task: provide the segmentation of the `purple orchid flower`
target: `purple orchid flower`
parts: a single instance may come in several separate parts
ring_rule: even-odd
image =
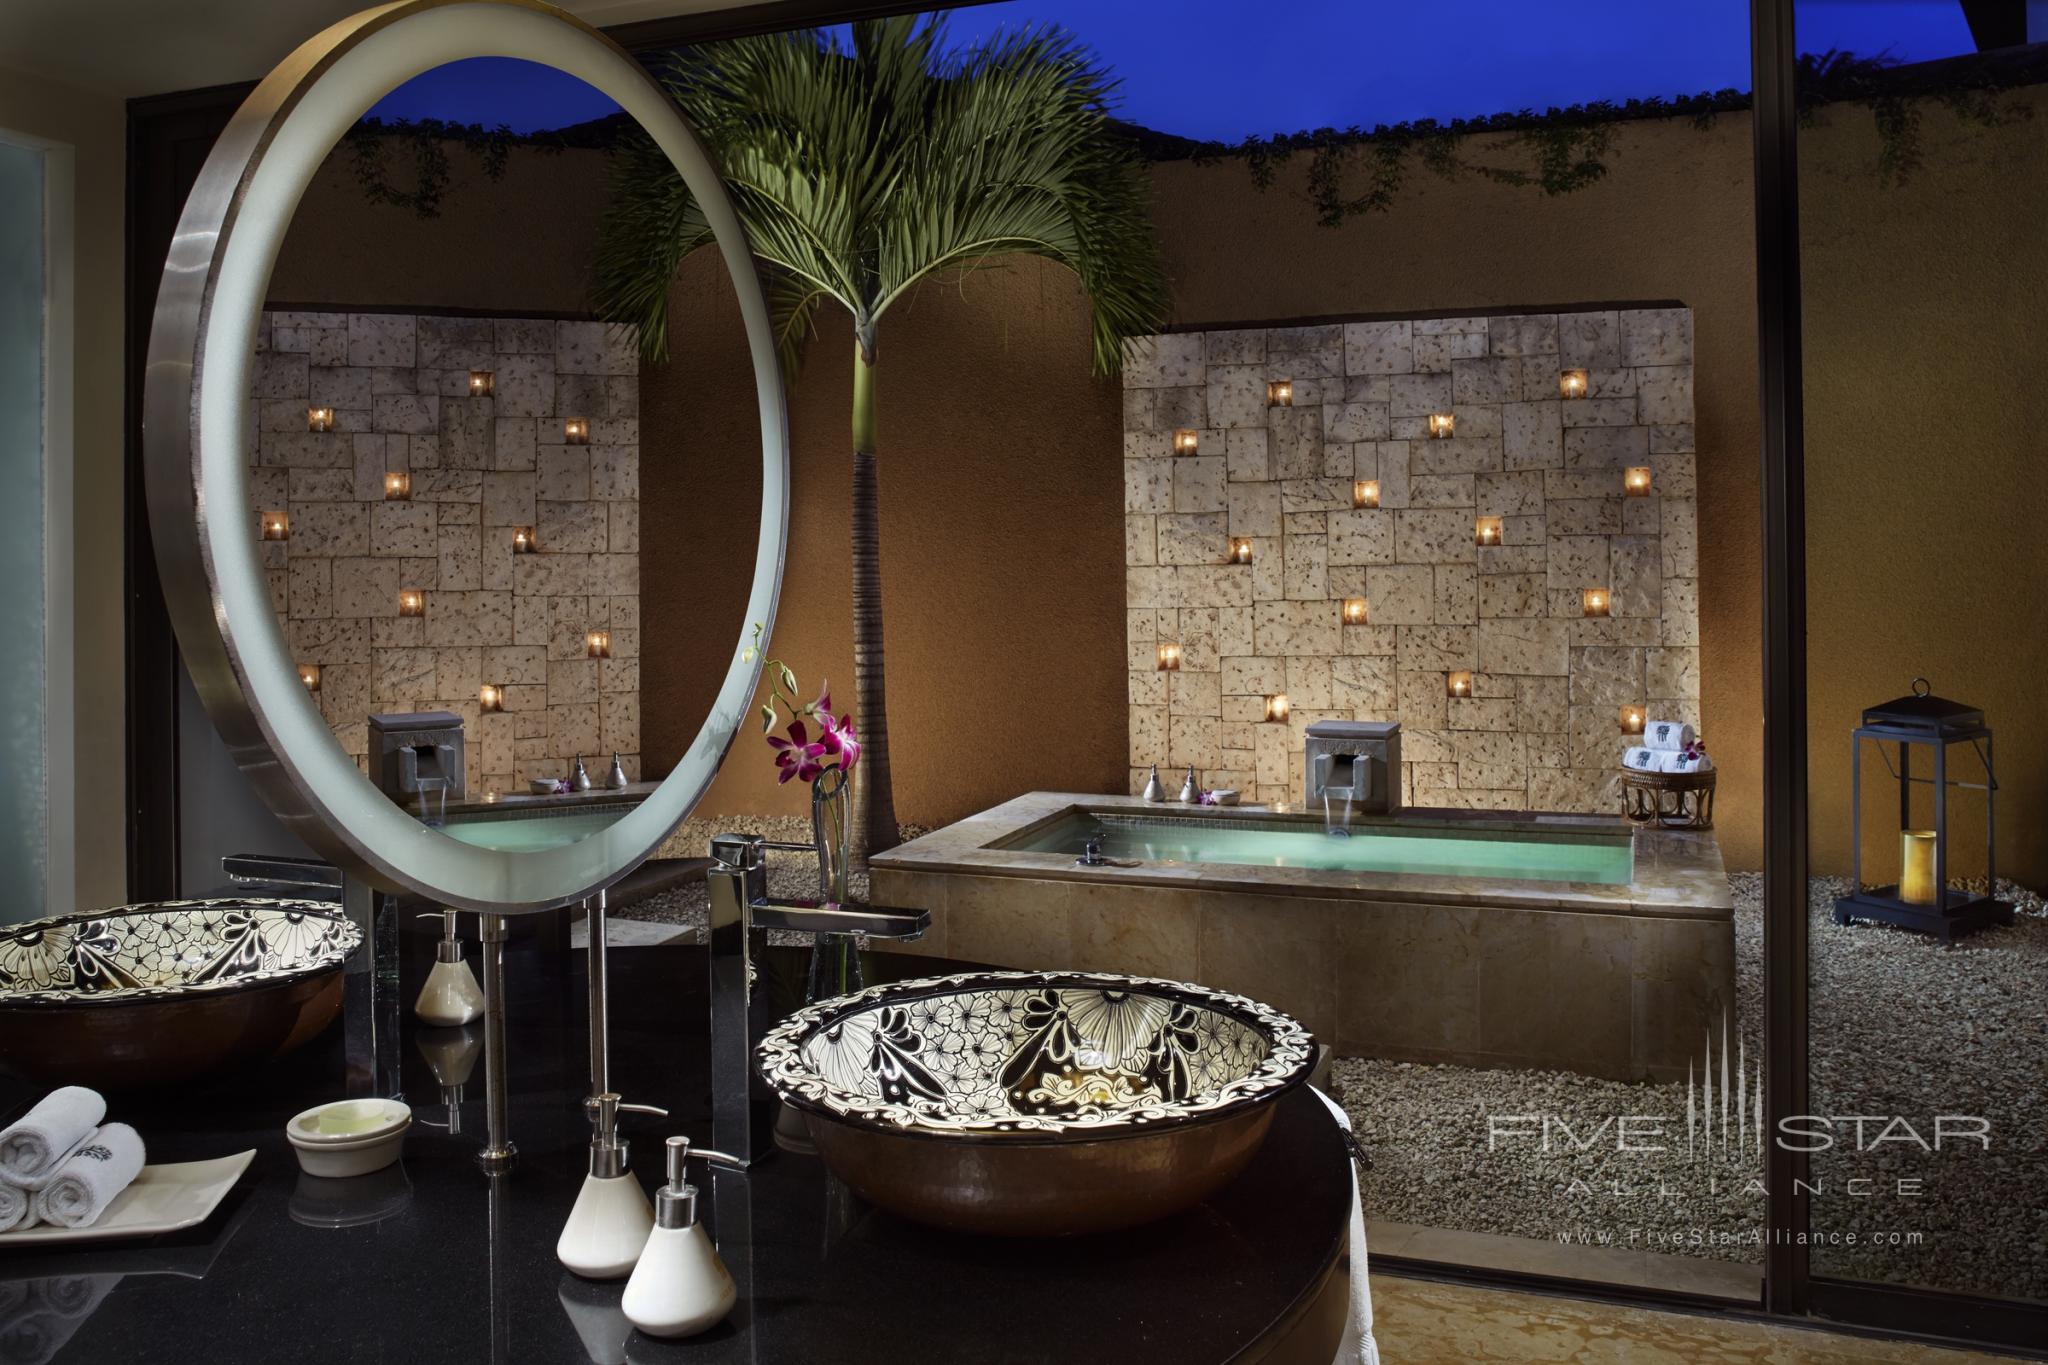
[[[814,781],[824,769],[820,760],[827,750],[824,744],[810,742],[807,729],[801,720],[793,720],[788,727],[789,739],[771,735],[767,737],[768,744],[777,751],[778,785],[785,784],[794,778],[806,782]]]
[[[836,757],[842,771],[849,774],[856,764],[861,750],[852,716],[835,717],[831,710],[831,702],[828,683],[821,691],[813,709],[821,727],[820,743],[825,752]]]

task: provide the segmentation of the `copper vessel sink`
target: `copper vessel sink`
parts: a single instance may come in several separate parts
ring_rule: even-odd
[[[836,1175],[873,1204],[923,1223],[971,1233],[1055,1237],[1132,1227],[1194,1206],[1242,1172],[1264,1141],[1276,1099],[1306,1078],[1314,1059],[1313,1037],[1291,1017],[1243,997],[1184,983],[1092,973],[987,972],[891,983],[806,1007],[769,1032],[757,1050],[763,1075],[783,1100],[802,1114],[819,1154]]]
[[[334,904],[294,900],[215,899],[131,905],[0,927],[0,1069],[45,1084],[80,1084],[108,1090],[168,1084],[289,1052],[323,1031],[340,1008],[343,966],[360,941],[360,932]]]

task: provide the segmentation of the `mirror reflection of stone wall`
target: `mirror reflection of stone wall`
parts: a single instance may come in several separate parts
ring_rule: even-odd
[[[632,335],[596,322],[274,310],[265,314],[253,386],[252,511],[286,515],[289,538],[262,544],[272,595],[298,664],[319,667],[319,705],[345,750],[365,762],[368,714],[444,709],[462,716],[468,734],[466,779],[471,793],[519,790],[532,778],[565,776],[575,755],[621,754],[630,778],[639,775],[638,358]],[[502,690],[502,712],[483,712],[479,694],[488,685]],[[608,632],[610,658],[590,658],[591,631]],[[386,497],[387,475],[409,479],[409,497]],[[472,372],[489,373],[491,393],[472,396]],[[315,430],[312,408],[331,408],[331,430]],[[534,552],[517,552],[520,528],[531,530]],[[586,423],[587,442],[571,441],[573,422]],[[418,594],[418,614],[408,614],[405,594]]]

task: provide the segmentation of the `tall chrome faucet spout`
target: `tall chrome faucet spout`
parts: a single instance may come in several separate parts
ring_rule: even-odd
[[[765,856],[772,848],[812,853],[811,845],[779,845],[745,834],[725,834],[713,838],[709,873],[709,970],[713,1117],[712,1146],[739,1166],[750,1165],[773,1150],[773,1097],[757,1074],[753,1047],[769,1024],[766,993],[755,991],[756,932],[771,928],[810,934],[836,933],[913,940],[929,928],[930,911],[892,909],[856,904],[774,898],[768,894]]]

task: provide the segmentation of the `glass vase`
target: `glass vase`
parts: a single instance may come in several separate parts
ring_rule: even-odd
[[[819,900],[831,903],[842,903],[847,899],[850,859],[851,790],[845,771],[831,766],[812,783],[812,821],[820,875]],[[822,934],[815,936],[806,997],[806,1003],[858,991],[863,986],[858,943],[852,935]]]

